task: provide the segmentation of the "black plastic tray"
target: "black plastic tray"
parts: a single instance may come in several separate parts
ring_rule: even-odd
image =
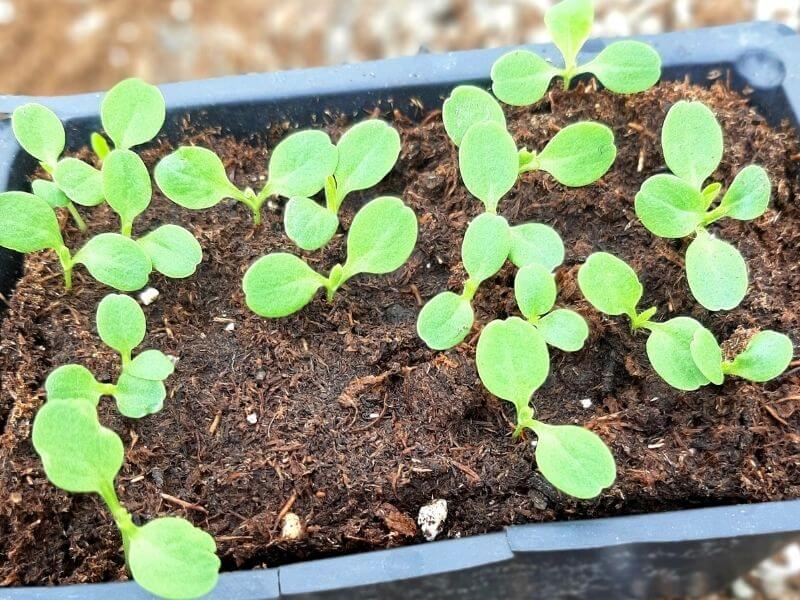
[[[394,599],[451,598],[484,600],[489,598],[530,599],[576,598],[609,599],[681,597],[717,590],[800,534],[800,499],[788,501],[580,521],[511,526],[502,532],[294,564],[273,569],[224,573],[210,598],[248,600],[281,598]],[[218,126],[235,135],[244,136],[280,119],[307,126],[321,119],[324,111],[349,113],[356,116],[371,108],[401,108],[412,116],[421,113],[417,100],[427,108],[438,107],[454,85],[469,82],[487,85],[491,64],[506,48],[410,57],[329,68],[239,76],[161,86],[168,106],[167,135],[176,138],[182,118],[188,113],[195,124]],[[723,76],[738,90],[750,89],[752,102],[774,125],[788,118],[796,127],[800,120],[800,38],[791,30],[775,23],[752,23],[639,38],[652,43],[662,55],[665,79],[689,79],[700,84]],[[73,96],[42,98],[0,96],[0,112],[10,113],[17,105],[34,100],[53,108],[66,123],[69,144],[73,149],[85,144],[91,131],[99,127],[99,93]],[[132,582],[38,588],[0,588],[0,600],[135,599],[151,597]],[[25,190],[35,162],[17,146],[7,119],[0,123],[0,189]],[[21,269],[20,256],[3,250],[0,254],[0,292],[10,293]],[[584,47],[585,60],[601,50],[609,40],[592,40]],[[556,59],[553,46],[532,46],[535,51]]]

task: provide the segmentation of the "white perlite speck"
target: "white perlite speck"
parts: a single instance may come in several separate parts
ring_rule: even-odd
[[[284,516],[281,534],[283,539],[294,540],[299,539],[302,534],[302,525],[299,517],[295,513],[289,512]]]
[[[158,290],[152,287],[149,287],[140,292],[138,296],[140,301],[143,305],[147,306],[154,302],[160,294]]]
[[[590,408],[593,404],[592,400],[589,398],[585,398],[580,400],[580,405],[581,403],[582,408],[586,409]]]
[[[426,540],[433,541],[440,532],[443,524],[447,517],[448,511],[446,499],[437,499],[420,508],[417,521]]]
[[[235,323],[231,322],[227,324],[224,329],[229,332],[234,331],[235,327]]]
[[[252,424],[256,424],[258,420],[258,416],[254,411],[253,413],[249,413],[246,417],[247,421]]]

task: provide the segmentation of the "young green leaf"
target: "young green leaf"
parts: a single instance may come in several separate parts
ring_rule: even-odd
[[[46,201],[51,208],[58,208],[67,207],[70,203],[69,198],[60,190],[56,184],[51,181],[40,179],[35,179],[31,185],[33,194]]]
[[[163,381],[139,378],[124,370],[117,381],[113,395],[116,401],[119,412],[123,415],[130,418],[140,418],[160,411],[163,407],[163,402],[166,397],[166,390]]]
[[[85,162],[69,157],[63,159],[56,164],[53,173],[53,178],[57,186],[74,202],[80,205],[89,207],[98,205],[105,200],[103,188],[103,177],[101,172]]]
[[[143,161],[138,155],[129,150],[114,149],[105,159],[102,167],[103,193],[109,205],[120,216],[123,235],[130,236],[134,219],[149,206],[152,195],[152,188],[149,174]]]
[[[544,267],[535,262],[522,268],[517,272],[514,283],[514,289],[516,302],[524,316],[530,320],[537,320],[539,316],[544,315],[550,311],[555,303],[557,292],[555,277]]]
[[[569,187],[582,187],[599,179],[607,172],[615,160],[616,152],[613,133],[610,128],[595,122],[581,122],[567,126],[555,135],[535,158],[534,163],[542,170],[551,174],[557,181]]]
[[[612,316],[627,314],[632,320],[636,318],[636,307],[642,296],[643,289],[636,273],[628,264],[613,255],[603,252],[597,252],[589,256],[578,272],[578,284],[581,291],[588,301],[599,311]]]
[[[97,132],[93,132],[90,136],[90,145],[97,158],[102,162],[109,153],[110,153],[111,149],[106,139],[102,135]]]
[[[319,249],[329,242],[338,230],[339,222],[337,214],[311,199],[303,197],[292,197],[286,205],[284,211],[284,226],[287,236],[298,246],[304,250],[310,251]]]
[[[462,260],[466,271],[470,278],[475,284],[479,284],[495,274],[501,269],[507,258],[511,247],[511,232],[508,222],[502,216],[486,213],[482,213],[470,222],[465,233],[461,250]]]
[[[127,554],[127,563],[136,582],[149,592],[165,599],[179,599],[200,597],[211,591],[217,583],[220,561],[216,554],[216,544],[210,535],[183,519],[172,517],[163,517],[154,520],[137,529],[130,538]]]
[[[704,327],[697,327],[693,335],[690,344],[690,350],[691,356],[697,368],[708,380],[716,385],[720,385],[724,382],[723,361],[722,350],[712,332]]]
[[[494,122],[484,122],[473,125],[462,138],[459,154],[459,166],[462,179],[470,193],[483,202],[487,212],[496,213],[498,202],[514,185],[518,176],[519,160],[515,142],[504,126]]]
[[[276,146],[271,155],[268,167],[268,181],[265,187],[271,193],[286,197],[309,197],[322,190],[327,179],[336,170],[339,153],[326,132],[315,130],[308,130],[294,133],[286,137]],[[380,166],[374,163],[366,162],[367,158],[363,157],[364,163],[359,167],[367,169]],[[360,151],[369,149],[359,146]],[[384,134],[384,127],[379,130]],[[365,146],[363,138],[360,143]],[[382,179],[385,172],[378,179]],[[391,169],[391,164],[386,170]]]
[[[68,364],[57,368],[49,374],[45,382],[45,388],[48,401],[63,400],[71,401],[80,400],[85,400],[93,406],[97,406],[103,391],[102,386],[88,369],[82,365]]]
[[[588,326],[584,318],[576,312],[568,309],[556,309],[543,316],[536,325],[537,328],[543,336],[547,344],[567,352],[575,352],[582,348],[589,334]]]
[[[258,259],[247,271],[243,280],[243,287],[247,306],[257,314],[264,317],[283,317],[296,312],[308,304],[318,290],[326,284],[326,278],[320,275],[299,258],[287,253],[273,253]]]
[[[194,236],[187,230],[182,227],[171,224],[165,224],[135,241],[149,257],[154,269],[166,276],[172,278],[184,278],[194,274],[203,257],[202,248]]]
[[[677,317],[662,323],[652,323],[648,326],[651,330],[646,345],[647,354],[652,366],[661,377],[671,386],[681,390],[692,391],[707,384],[709,380],[697,366],[692,355],[691,346],[695,333],[703,326],[693,319],[686,317]]]
[[[55,213],[46,201],[32,194],[12,191],[0,193],[0,246],[24,253],[34,252],[46,249],[61,249],[64,245],[63,240]]]
[[[469,299],[449,291],[445,291],[436,295],[425,304],[419,314],[417,324],[417,331],[420,338],[433,350],[445,350],[453,347],[462,342],[472,328],[474,321],[474,313]]]
[[[721,160],[723,151],[723,136],[721,128],[711,110],[700,102],[679,101],[669,111],[664,122],[662,132],[662,147],[666,163],[672,173],[684,180],[695,188],[700,190],[704,181],[715,171]]]
[[[730,187],[724,195],[720,203],[720,210],[727,216],[739,220],[750,220],[760,217],[766,210],[769,203],[771,192],[771,183],[766,172],[761,166],[749,165],[738,173]]]
[[[65,133],[64,128],[60,120],[52,110],[40,104],[29,103],[16,108],[12,115],[12,130],[20,145],[23,149],[50,169],[54,167],[65,148]]]
[[[516,266],[520,268],[532,263],[537,263],[545,267],[548,271],[552,271],[563,263],[565,253],[563,241],[557,232],[550,226],[539,223],[525,223],[511,228],[511,248],[508,259]]]
[[[505,127],[506,123],[505,117],[502,109],[495,99],[487,92],[475,86],[462,85],[454,88],[450,95],[444,102],[442,110],[442,117],[445,129],[454,144],[459,146],[467,130],[474,124],[488,121],[495,122]]]
[[[514,50],[504,55],[493,64],[491,71],[492,89],[496,97],[507,104],[518,106],[524,106],[532,104],[540,100],[546,93],[553,78],[562,73],[561,69],[555,67],[536,54],[526,50]]]
[[[746,293],[748,285],[748,276],[747,267],[742,256],[734,246],[710,235],[704,230],[699,230],[696,238],[690,243],[686,253],[686,269],[688,284],[696,300],[710,311],[729,310],[739,305]]]
[[[104,128],[117,149],[126,149],[149,141],[157,135],[164,123],[166,111],[164,99],[158,88],[135,77],[119,82],[107,92],[101,103],[101,120]]]
[[[680,238],[688,236],[702,224],[707,206],[706,197],[684,180],[669,174],[658,174],[646,180],[635,198],[635,212],[645,227],[657,236],[667,238]]]
[[[784,372],[789,365],[793,357],[793,344],[788,336],[769,330],[765,330],[755,335],[749,342],[744,351],[737,356],[732,362],[726,365],[726,372],[756,382],[764,382],[777,377]]]
[[[83,264],[95,279],[113,288],[123,291],[135,291],[145,286],[152,270],[152,262],[138,244],[129,238],[115,233],[103,233],[92,238],[74,255],[73,262]]]
[[[590,73],[596,76],[603,86],[614,93],[623,94],[631,94],[643,91],[648,89],[657,83],[661,75],[661,57],[652,47],[644,43],[630,40],[625,40],[612,43],[601,51],[595,58],[578,69],[577,73]]]
[[[594,8],[591,0],[563,0],[549,8],[545,13],[544,22],[555,44],[559,49],[563,57],[567,70],[575,66],[578,53],[583,45],[587,41],[594,19]]]
[[[159,161],[156,166],[154,174],[157,185],[170,200],[188,209],[197,210],[211,207],[228,197],[241,200],[243,196],[242,192],[230,182],[222,162],[214,152],[205,148],[192,146],[183,146]]]
[[[125,372],[134,377],[141,379],[153,381],[163,381],[174,372],[174,364],[163,352],[153,349],[149,349],[137,355],[125,368]]]
[[[136,301],[129,296],[118,294],[109,294],[102,299],[98,306],[96,314],[96,323],[99,336],[104,343],[125,357],[129,357],[132,350],[143,342],[146,331],[146,321],[144,313]]]
[[[568,495],[582,499],[589,499],[598,496],[604,489],[613,485],[616,478],[616,465],[612,454],[600,437],[585,428],[571,425],[550,425],[537,421],[532,421],[531,427],[537,436],[536,456],[537,466],[542,475],[555,487]]]

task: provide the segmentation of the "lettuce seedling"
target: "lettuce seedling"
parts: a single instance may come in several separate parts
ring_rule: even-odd
[[[79,397],[67,398],[49,398],[35,416],[32,434],[33,446],[41,458],[46,476],[56,486],[70,493],[96,493],[104,500],[120,532],[127,566],[135,581],[151,594],[170,599],[196,598],[210,592],[216,585],[220,564],[214,539],[208,534],[182,518],[168,517],[157,518],[141,526],[135,524],[131,515],[118,500],[114,482],[123,463],[124,449],[122,441],[116,433],[100,424],[94,404]]]
[[[574,77],[587,73],[594,75],[604,87],[616,93],[629,94],[643,91],[655,85],[661,76],[661,59],[658,53],[650,46],[641,42],[626,40],[613,43],[607,46],[593,59],[582,65],[577,64],[578,54],[588,38],[594,19],[594,8],[591,0],[563,0],[548,9],[545,14],[545,24],[564,61],[564,68],[554,66],[538,55],[526,50],[515,50],[504,55],[493,64],[491,75],[495,97],[508,104],[522,106],[535,103],[545,95],[553,78],[562,77],[566,91]]]
[[[105,344],[119,353],[121,358],[121,371],[116,383],[99,383],[89,370],[80,365],[72,364],[60,366],[49,375],[45,383],[48,399],[82,399],[97,405],[102,396],[111,396],[115,398],[119,412],[129,418],[139,418],[157,412],[163,407],[166,391],[163,381],[173,373],[174,366],[171,360],[159,350],[148,349],[132,358],[132,351],[143,342],[146,331],[145,315],[135,300],[125,295],[109,294],[99,303],[96,314],[96,323],[99,336]]]
[[[341,285],[357,274],[385,274],[400,268],[410,256],[416,243],[418,227],[415,213],[395,197],[380,197],[369,202],[356,213],[349,230],[347,240],[347,258],[345,262],[334,266],[327,277],[319,274],[304,261],[296,256],[288,253],[273,253],[259,259],[250,266],[243,279],[243,287],[246,303],[251,310],[260,316],[276,318],[286,316],[298,311],[308,304],[320,288],[326,288],[329,303]]]
[[[539,471],[554,487],[569,495],[584,499],[596,497],[616,480],[616,465],[612,454],[601,438],[589,430],[571,425],[550,425],[536,419],[534,410],[530,403],[533,394],[546,380],[549,370],[549,356],[544,336],[533,324],[517,317],[511,317],[505,320],[495,320],[488,324],[482,332],[476,348],[476,363],[480,379],[489,392],[502,399],[511,402],[515,407],[517,420],[514,437],[519,436],[525,428],[531,430],[537,435],[536,458]]]
[[[680,101],[671,108],[666,117],[662,131],[662,145],[665,161],[672,174],[658,174],[645,181],[635,198],[635,211],[645,227],[659,237],[680,238],[695,235],[686,252],[686,270],[688,283],[693,295],[702,306],[713,311],[732,309],[743,300],[748,286],[748,272],[744,259],[734,246],[713,236],[705,228],[723,217],[745,220],[755,219],[766,211],[771,193],[771,184],[765,169],[751,164],[740,171],[716,207],[710,208],[721,192],[722,186],[718,181],[702,187],[720,163],[723,151],[723,137],[721,128],[712,112],[703,103]]]

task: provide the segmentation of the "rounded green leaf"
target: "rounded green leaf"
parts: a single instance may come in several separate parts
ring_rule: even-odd
[[[612,453],[599,436],[584,428],[572,425],[549,425],[535,420],[532,427],[538,438],[535,452],[537,466],[542,475],[555,487],[564,493],[580,499],[589,499],[598,496],[604,489],[613,485],[616,478],[616,466]]]
[[[709,383],[709,379],[701,371],[695,363],[691,350],[691,344],[695,333],[703,326],[695,320],[687,317],[677,317],[663,323],[655,323],[650,325],[651,331],[646,344],[646,351],[652,366],[662,379],[671,386],[681,390],[692,391]]]
[[[634,318],[636,311],[636,307],[643,293],[643,289],[636,273],[628,264],[613,255],[603,252],[596,252],[589,256],[578,272],[578,285],[586,299],[599,311],[612,316],[626,314]]]
[[[319,288],[326,284],[326,279],[317,273],[301,259],[288,253],[273,253],[259,259],[249,267],[243,279],[243,289],[245,293],[247,306],[257,314],[266,317],[283,317],[296,312],[308,304]]]
[[[96,206],[104,201],[103,177],[101,172],[85,162],[69,157],[63,159],[56,164],[53,173],[53,178],[57,186],[74,202],[83,206]]]
[[[504,126],[494,122],[485,122],[473,125],[462,138],[459,154],[459,168],[463,182],[471,194],[482,201],[487,211],[491,213],[495,213],[499,201],[514,185],[517,179],[519,159],[515,142]]]
[[[615,160],[616,152],[613,133],[610,128],[595,122],[581,122],[567,126],[554,136],[536,158],[540,169],[549,173],[562,184],[571,187],[581,187],[597,181],[607,172]]]
[[[690,345],[691,356],[697,368],[708,380],[717,385],[721,385],[724,381],[722,350],[712,332],[704,327],[698,327],[694,333]]]
[[[602,85],[610,91],[621,94],[631,94],[645,91],[657,83],[661,75],[661,58],[657,51],[647,44],[637,41],[626,40],[612,43],[601,51],[594,59],[580,68],[580,72],[589,72],[595,75]]]
[[[171,278],[184,278],[194,274],[203,257],[202,248],[194,236],[184,228],[170,223],[159,227],[136,241],[148,256],[155,270]]]
[[[442,117],[445,129],[449,136],[456,146],[459,146],[464,135],[471,126],[477,123],[489,121],[495,122],[505,127],[506,123],[505,117],[502,109],[492,95],[479,87],[467,85],[456,86],[444,102],[442,110]]]
[[[183,519],[172,517],[163,517],[154,520],[137,529],[131,536],[127,554],[127,563],[136,582],[148,592],[165,599],[183,599],[204,596],[216,586],[220,562],[216,554],[216,544],[210,535]]]
[[[149,258],[142,248],[134,240],[115,233],[104,233],[91,238],[75,255],[73,261],[84,265],[92,276],[98,281],[121,291],[135,291],[145,286],[152,270],[152,264]]]
[[[111,149],[105,137],[103,137],[99,132],[92,132],[90,136],[90,146],[97,157],[101,162],[110,153]]]
[[[298,196],[303,197],[311,196],[323,189],[326,179],[335,172],[340,154],[326,132],[315,130],[295,132],[283,139],[274,149],[269,160],[267,185],[274,193],[284,197]],[[385,172],[378,179],[382,179]],[[365,165],[368,169],[371,165]]]
[[[117,382],[113,395],[116,401],[119,412],[123,415],[130,418],[140,418],[160,411],[163,406],[163,402],[166,397],[166,390],[162,381],[137,377],[124,370]]]
[[[584,318],[576,312],[568,309],[556,309],[540,319],[536,326],[548,344],[566,352],[575,352],[582,348],[589,334],[588,326]]]
[[[401,146],[399,133],[386,122],[378,119],[371,119],[359,123],[349,128],[342,136],[337,144],[338,160],[334,174],[337,186],[337,195],[339,204],[348,193],[372,187],[381,181],[391,170],[398,158]],[[311,194],[292,194],[306,196]]]
[[[526,50],[514,50],[500,57],[493,65],[491,71],[492,89],[496,97],[507,104],[518,106],[524,106],[532,104],[540,100],[548,90],[551,80],[562,71],[555,67],[538,55]]]
[[[545,13],[544,21],[554,42],[561,52],[567,66],[574,65],[577,56],[581,48],[588,38],[594,19],[594,8],[591,0],[564,0],[552,6]]]
[[[188,209],[197,210],[211,207],[228,197],[240,199],[242,195],[239,189],[230,182],[222,162],[214,152],[205,148],[192,146],[183,146],[159,161],[154,172],[155,181],[164,194],[175,203]]]
[[[17,107],[12,113],[12,126],[13,132],[21,147],[36,159],[49,166],[55,165],[63,151],[65,146],[65,130],[60,120],[52,110],[40,104],[30,103]]]
[[[106,132],[118,149],[126,149],[149,141],[157,135],[164,123],[166,111],[164,99],[158,88],[137,78],[129,78],[118,83],[107,92],[101,103],[101,121]]]
[[[673,173],[697,189],[701,189],[703,183],[715,170],[720,163],[723,151],[723,134],[720,126],[711,110],[700,102],[679,101],[669,111],[665,119],[662,131],[662,146],[666,164]]]
[[[163,381],[174,372],[174,364],[163,352],[153,349],[149,349],[137,355],[125,368],[125,372],[137,378],[155,381]]]
[[[532,395],[546,380],[549,369],[549,353],[543,337],[533,325],[516,317],[511,317],[505,320],[496,320],[489,323],[481,333],[476,350],[476,363],[480,379],[488,390],[497,397],[511,402],[518,406],[526,405]]]
[[[657,236],[667,238],[680,238],[690,235],[702,223],[707,205],[703,194],[684,180],[669,174],[658,174],[646,180],[635,198],[635,212],[645,227]]]
[[[412,209],[403,204],[400,199],[393,197],[380,197],[369,202],[356,213],[347,236],[347,259],[343,267],[343,281],[359,273],[385,274],[395,270],[402,266],[410,256],[416,244],[418,229],[416,216]]]
[[[735,247],[728,243],[712,236],[704,230],[699,230],[697,236],[688,246],[686,254],[686,269],[688,284],[695,299],[707,309],[712,311],[729,310],[739,305],[746,293],[748,286],[748,271],[743,257]]]
[[[0,194],[0,247],[8,248],[23,253],[33,252],[50,248],[57,249],[64,245],[58,222],[53,210],[46,201],[32,194],[21,192],[5,192]]]
[[[92,374],[86,367],[76,364],[61,365],[50,373],[44,383],[48,401],[63,400],[85,400],[93,406],[97,406],[101,396],[100,385]]]
[[[143,311],[137,302],[129,296],[120,294],[109,294],[102,299],[98,306],[96,313],[96,323],[99,336],[105,344],[120,353],[126,355],[143,341],[146,331],[146,319]]]
[[[718,196],[722,188],[722,184],[718,182],[712,182],[706,186],[702,189],[701,193],[703,197],[705,206],[704,207],[706,210]]]
[[[48,479],[59,488],[75,493],[99,493],[113,487],[113,482],[123,462],[123,444],[116,433],[100,425],[95,406],[86,402],[73,402],[58,401],[44,403],[35,417],[32,434],[33,445],[40,456]]]
[[[740,171],[723,197],[719,207],[725,211],[725,216],[740,220],[750,220],[761,216],[767,209],[771,193],[771,183],[766,171],[762,167],[754,165],[749,165]]]
[[[152,188],[149,173],[142,159],[132,151],[115,149],[105,159],[102,166],[103,192],[107,202],[120,217],[123,223],[130,223],[149,206],[152,195]]]
[[[462,243],[461,254],[463,263],[466,271],[475,284],[479,284],[495,274],[501,269],[507,258],[511,247],[511,234],[509,224],[502,216],[486,213],[482,213],[472,220],[468,226]]]
[[[287,236],[301,249],[309,251],[316,250],[327,244],[334,236],[339,226],[339,220],[335,213],[311,199],[303,197],[292,197],[286,205],[284,212],[284,226]]]
[[[517,304],[525,317],[531,319],[538,317],[545,314],[552,309],[556,299],[557,291],[555,279],[551,272],[535,262],[522,268],[517,272],[514,283],[514,291]]]
[[[474,320],[474,313],[469,300],[452,292],[447,291],[439,294],[430,299],[423,307],[418,317],[417,330],[419,336],[432,350],[445,350],[453,347],[462,342],[471,330]]]
[[[52,208],[66,207],[70,202],[69,198],[62,192],[54,182],[41,179],[35,179],[31,185],[33,194],[42,199]]]
[[[550,226],[540,223],[525,223],[511,228],[512,241],[509,259],[514,265],[520,268],[532,263],[538,263],[550,271],[552,271],[563,263],[565,253],[563,241],[557,232]]]
[[[755,335],[749,342],[743,352],[739,354],[727,368],[727,372],[755,382],[764,382],[772,379],[783,373],[789,365],[793,357],[793,344],[788,336],[771,330],[765,330]]]

